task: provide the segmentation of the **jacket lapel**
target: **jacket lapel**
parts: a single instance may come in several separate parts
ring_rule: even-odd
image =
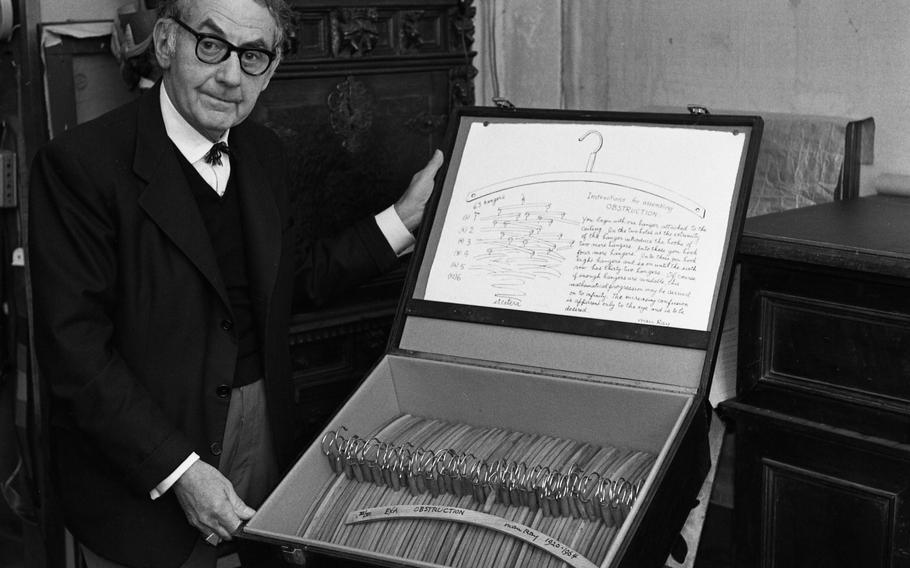
[[[216,291],[226,306],[230,305],[210,239],[178,158],[177,153],[166,133],[160,111],[159,94],[160,83],[144,95],[139,103],[137,146],[133,164],[134,170],[147,184],[139,198],[139,204],[149,216],[198,269]]]

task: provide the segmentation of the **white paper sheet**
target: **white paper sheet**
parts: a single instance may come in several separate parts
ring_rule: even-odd
[[[425,299],[439,301],[706,331],[727,234],[731,205],[747,137],[743,132],[660,126],[563,123],[478,123],[471,124],[427,283]]]

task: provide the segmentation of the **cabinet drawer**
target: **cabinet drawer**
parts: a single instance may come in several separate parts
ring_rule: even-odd
[[[766,344],[762,353],[763,369],[761,380],[788,383],[796,387],[818,388],[824,392],[903,404],[910,402],[910,316],[865,309],[858,306],[819,301],[809,298],[763,293],[761,297],[761,317]]]
[[[741,326],[744,336],[740,349],[746,388],[767,384],[792,388],[881,408],[900,410],[910,409],[910,288],[885,280],[873,281],[819,271],[745,265],[743,269]]]

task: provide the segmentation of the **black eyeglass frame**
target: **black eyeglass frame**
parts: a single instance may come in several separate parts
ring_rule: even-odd
[[[253,76],[261,76],[269,69],[277,57],[276,53],[272,51],[260,48],[245,48],[236,46],[226,40],[218,35],[200,32],[194,29],[177,17],[170,18],[196,38],[195,54],[198,60],[207,64],[217,65],[227,60],[233,52],[237,52],[241,70],[248,75]],[[201,42],[206,39],[216,41],[225,45],[227,49],[222,58],[217,61],[209,61],[200,56],[199,49]],[[248,52],[260,53],[268,57],[268,63],[259,73],[252,73],[245,68],[243,55]]]

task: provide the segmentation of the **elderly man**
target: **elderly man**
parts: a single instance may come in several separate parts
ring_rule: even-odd
[[[409,246],[443,157],[437,152],[394,206],[331,239],[308,244],[299,265],[294,266],[293,234],[281,144],[273,133],[245,120],[278,66],[287,10],[283,0],[173,0],[160,2],[153,42],[164,79],[139,100],[62,135],[37,154],[32,173],[29,260],[34,289],[36,354],[50,393],[53,471],[67,526],[82,545],[89,566],[214,566],[218,542],[228,539],[269,493],[290,457],[291,390],[287,331],[293,301],[315,302],[393,267],[398,252]]]

